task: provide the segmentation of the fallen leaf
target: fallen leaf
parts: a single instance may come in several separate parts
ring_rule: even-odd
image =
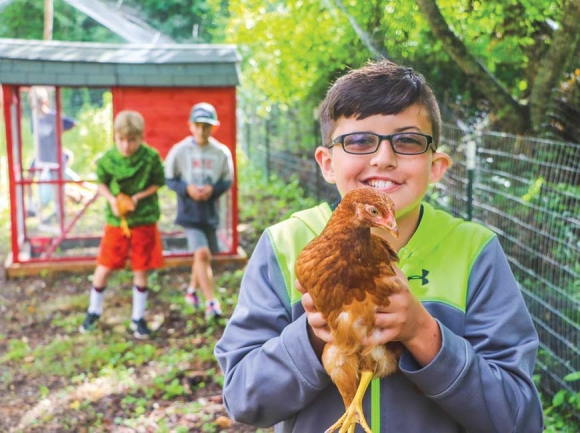
[[[218,427],[223,428],[227,428],[231,427],[233,423],[231,419],[225,416],[220,416],[216,418],[215,423]]]

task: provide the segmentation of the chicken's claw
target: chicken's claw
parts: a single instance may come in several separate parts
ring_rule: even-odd
[[[362,371],[358,388],[354,398],[344,414],[340,417],[338,421],[326,430],[325,433],[331,433],[335,431],[340,427],[339,433],[354,433],[356,424],[359,423],[366,433],[373,433],[366,420],[362,407],[362,401],[367,388],[373,377],[373,373],[369,371]]]
[[[118,208],[120,219],[120,226],[123,233],[125,237],[131,237],[131,233],[126,219],[126,215],[127,215],[135,210],[135,202],[133,198],[123,193],[119,193],[116,197],[117,208]]]
[[[121,217],[120,227],[125,237],[131,237],[131,233],[129,228],[128,225],[127,221],[125,217]]]

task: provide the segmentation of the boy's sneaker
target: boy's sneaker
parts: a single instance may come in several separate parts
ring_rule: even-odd
[[[134,331],[134,337],[140,339],[147,339],[151,337],[151,331],[148,326],[144,318],[137,320],[131,320],[130,328]]]
[[[185,298],[185,302],[190,305],[194,307],[196,310],[200,308],[200,301],[199,296],[198,296],[196,291],[190,293],[186,293]]]
[[[79,328],[79,332],[84,333],[90,332],[94,330],[96,328],[97,322],[100,317],[100,315],[93,313],[87,313],[87,315],[84,321],[80,327]]]
[[[209,301],[206,306],[206,309],[205,314],[206,320],[215,319],[221,317],[223,313],[222,312],[220,303],[216,299]]]

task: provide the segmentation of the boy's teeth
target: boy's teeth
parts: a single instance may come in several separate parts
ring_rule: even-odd
[[[389,181],[375,180],[373,180],[368,183],[369,185],[370,186],[376,188],[385,188],[389,187],[393,185],[393,182]]]

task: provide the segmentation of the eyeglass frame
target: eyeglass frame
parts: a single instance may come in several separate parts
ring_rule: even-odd
[[[326,148],[330,148],[337,144],[340,144],[345,152],[352,155],[368,155],[376,153],[384,140],[388,141],[394,153],[400,155],[407,155],[411,156],[416,155],[420,155],[426,153],[433,143],[433,137],[430,135],[417,132],[403,132],[392,134],[382,135],[370,132],[362,131],[357,132],[353,132],[341,135],[332,140],[330,144]],[[354,153],[347,150],[344,143],[344,139],[348,136],[356,134],[368,134],[379,138],[376,148],[371,152]],[[422,152],[416,153],[400,153],[395,148],[392,141],[393,137],[401,135],[411,135],[411,134],[425,137],[427,141],[425,148]]]

